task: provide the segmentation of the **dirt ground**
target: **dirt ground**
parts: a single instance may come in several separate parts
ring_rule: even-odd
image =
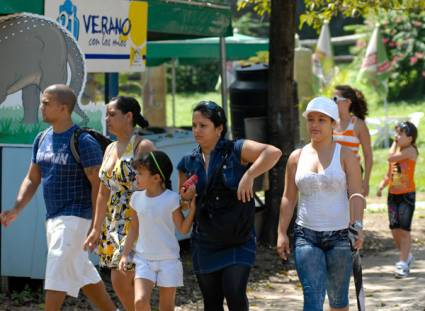
[[[364,282],[367,310],[400,310],[425,311],[425,209],[420,208],[416,212],[412,230],[414,262],[412,266],[410,275],[404,279],[395,279],[393,275],[394,264],[398,259],[398,255],[394,248],[388,225],[387,214],[382,210],[371,210],[365,216],[366,241],[362,256]],[[301,288],[296,273],[292,264],[283,264],[276,254],[274,249],[259,246],[256,264],[252,271],[248,287],[248,293],[250,304],[250,310],[302,310],[303,297]],[[20,289],[8,294],[0,294],[0,310],[39,310],[43,308],[43,301],[41,283],[23,286],[21,281]],[[188,245],[182,244],[182,259],[185,271],[185,287],[178,289],[177,293],[176,310],[184,311],[203,310],[201,295],[191,268]],[[67,298],[63,310],[94,310],[81,294],[78,299]],[[354,285],[350,286],[350,310],[357,310],[356,304]],[[115,301],[117,301],[110,286],[107,272],[103,271],[102,275]],[[153,310],[157,310],[157,291],[153,299]]]

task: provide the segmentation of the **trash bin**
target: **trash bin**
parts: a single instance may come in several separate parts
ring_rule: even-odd
[[[229,86],[230,100],[231,124],[233,136],[234,139],[245,138],[244,118],[263,117],[267,116],[267,103],[268,81],[268,66],[265,64],[256,64],[248,66],[236,68],[236,80]]]

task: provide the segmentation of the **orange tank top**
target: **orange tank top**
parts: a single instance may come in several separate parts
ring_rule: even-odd
[[[391,175],[389,183],[389,193],[394,194],[402,194],[416,191],[415,190],[414,175],[416,161],[411,159],[406,159],[396,162],[392,162],[388,165],[390,165]]]
[[[333,135],[334,141],[340,144],[345,147],[349,148],[358,158],[360,157],[359,152],[360,141],[356,134],[354,130],[354,128],[357,118],[353,116],[350,121],[350,122],[345,130],[341,132],[334,131]]]

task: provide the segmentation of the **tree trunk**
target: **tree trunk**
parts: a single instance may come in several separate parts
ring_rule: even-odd
[[[297,102],[294,106],[294,85],[293,76],[295,35],[296,27],[295,21],[296,9],[296,1],[288,0],[271,0],[270,33],[269,74],[268,79],[269,83],[268,102],[268,135],[269,143],[280,148],[283,153],[282,158],[270,172],[269,176],[270,184],[270,188],[266,196],[267,207],[265,211],[262,234],[260,238],[260,242],[270,246],[276,245],[279,216],[280,203],[284,185],[284,172],[287,160],[290,154],[294,150],[298,137],[298,113]]]

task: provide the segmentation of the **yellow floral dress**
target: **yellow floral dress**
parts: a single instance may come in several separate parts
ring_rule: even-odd
[[[110,196],[107,205],[105,221],[103,225],[99,243],[98,251],[100,262],[100,267],[117,268],[129,229],[130,213],[130,208],[129,203],[131,195],[135,188],[136,175],[131,166],[131,162],[133,158],[135,139],[133,135],[124,153],[116,162],[110,174],[102,165],[99,172],[100,181],[110,190]],[[127,268],[134,269],[134,263]]]

